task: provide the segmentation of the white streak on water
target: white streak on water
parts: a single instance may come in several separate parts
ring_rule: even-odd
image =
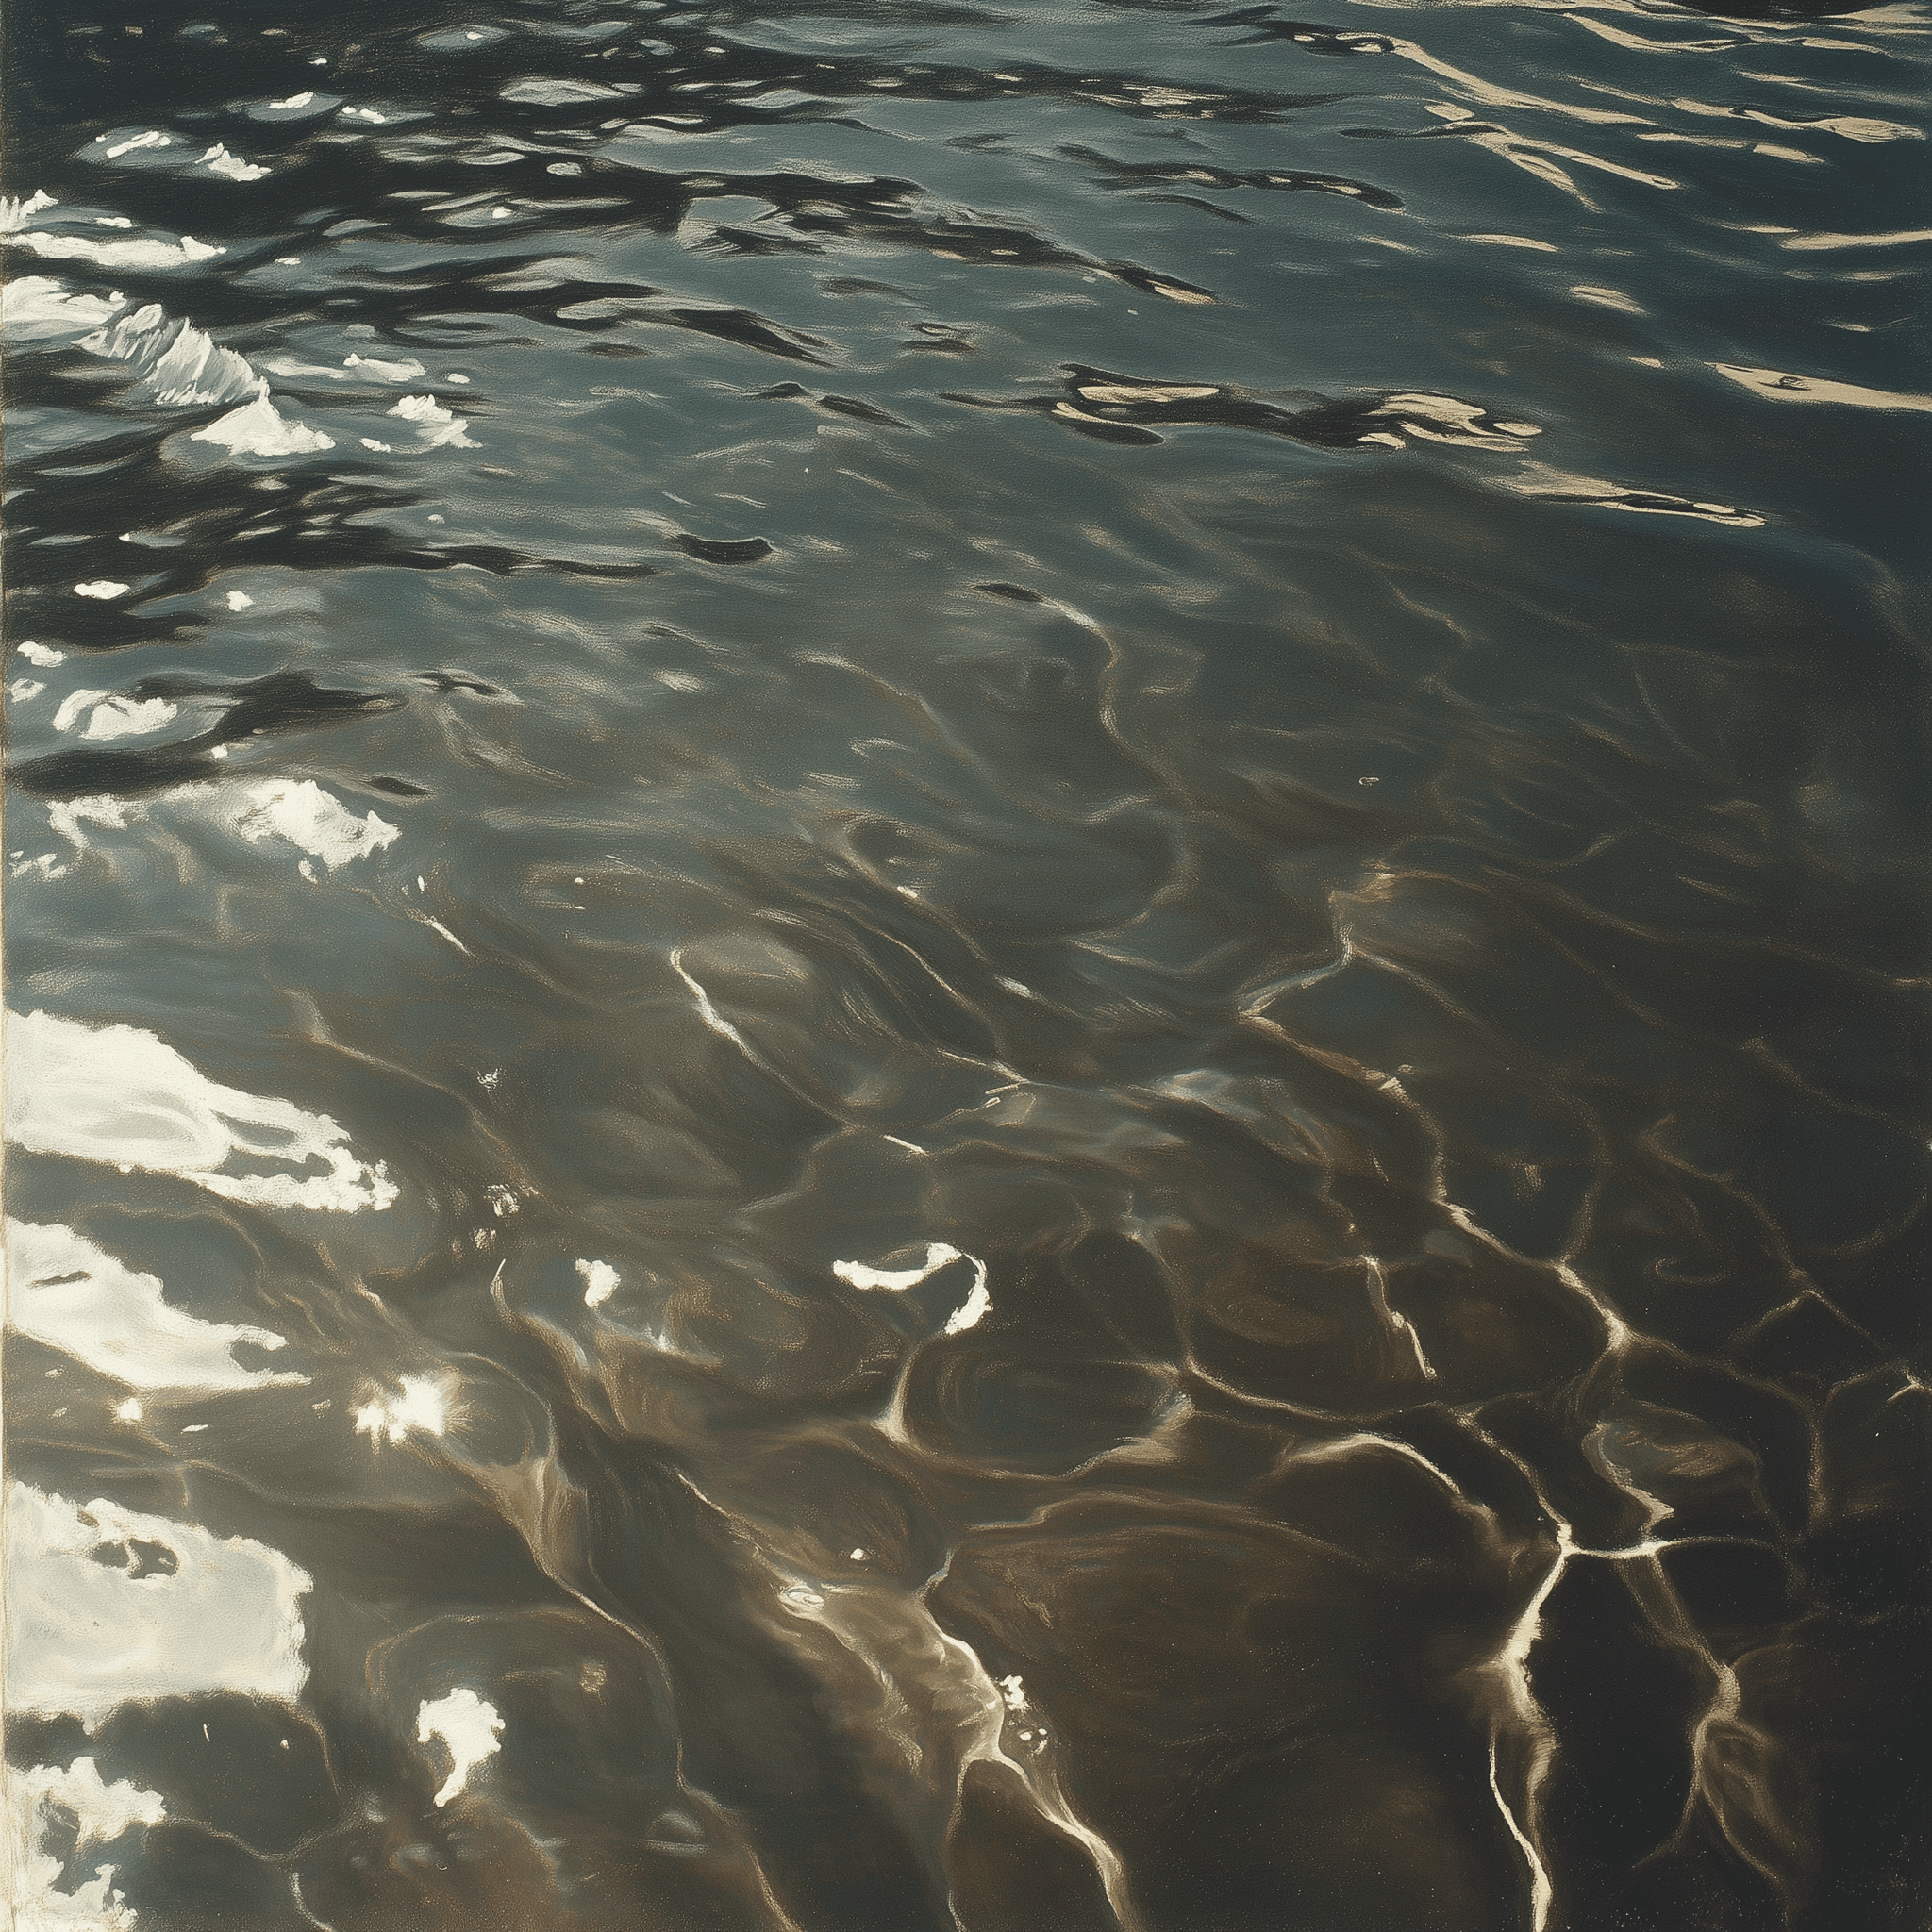
[[[137,1389],[229,1389],[306,1384],[308,1376],[242,1367],[231,1354],[234,1343],[247,1341],[273,1352],[287,1346],[284,1337],[262,1328],[205,1321],[167,1303],[159,1277],[136,1271],[69,1226],[8,1221],[8,1323],[12,1328],[73,1356],[105,1374]]]
[[[669,955],[669,963],[692,994],[696,1002],[701,1019],[708,1027],[731,1041],[751,1058],[756,1058],[756,1053],[750,1043],[737,1028],[720,1015],[704,989],[682,966],[681,948]]]
[[[13,242],[44,258],[75,258],[91,260],[106,267],[161,269],[209,260],[227,252],[225,248],[202,243],[185,234],[175,243],[154,239],[99,242],[83,236],[58,235],[31,229],[12,237]]]
[[[924,1263],[911,1269],[893,1271],[876,1269],[861,1262],[841,1260],[835,1262],[832,1271],[837,1277],[854,1287],[863,1290],[900,1292],[919,1284],[941,1268],[967,1257],[948,1243],[934,1242],[927,1245]]]
[[[1773,370],[1712,363],[1717,372],[1771,401],[1829,403],[1883,409],[1918,412],[1932,411],[1932,395],[1889,392],[1824,377],[1804,377]]]
[[[8,1137],[26,1150],[176,1174],[225,1198],[264,1206],[345,1212],[386,1209],[399,1194],[381,1162],[366,1165],[353,1154],[344,1130],[326,1115],[308,1113],[287,1101],[219,1086],[152,1032],[120,1024],[95,1027],[39,1010],[6,1016]],[[291,1173],[231,1175],[216,1172],[236,1150],[286,1162]],[[296,1177],[317,1160],[327,1172]]]

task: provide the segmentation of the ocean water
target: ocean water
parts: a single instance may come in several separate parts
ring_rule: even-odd
[[[1001,5],[998,0],[125,6],[16,0],[6,25],[9,1739],[18,1923],[166,1932],[1909,1932],[1932,1911],[1926,1257],[1926,8],[1705,13],[1644,0]]]

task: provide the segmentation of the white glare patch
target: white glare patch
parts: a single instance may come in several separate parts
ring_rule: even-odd
[[[128,584],[104,578],[75,585],[75,593],[87,598],[104,601],[110,601],[127,593],[132,587]]]
[[[31,663],[40,668],[54,668],[65,661],[66,653],[28,641],[18,644],[18,651]]]
[[[267,103],[268,108],[272,111],[285,111],[298,109],[309,105],[315,98],[313,91],[299,92],[282,100]]]
[[[1014,1710],[1024,1708],[1028,1705],[1021,1675],[1011,1674],[997,1681],[997,1687],[1008,1708]]]
[[[608,1299],[620,1284],[621,1278],[614,1267],[602,1260],[578,1259],[575,1264],[575,1271],[585,1282],[584,1302],[587,1307],[595,1307]]]
[[[43,682],[23,677],[13,680],[8,687],[8,696],[15,705],[25,705],[46,690]]]
[[[132,1424],[142,1420],[144,1413],[142,1406],[138,1398],[128,1397],[117,1404],[112,1411],[117,1421]]]
[[[94,1864],[92,1879],[70,1891],[56,1890],[67,1862],[76,1861],[90,1845],[106,1845],[137,1824],[158,1824],[166,1815],[161,1796],[126,1780],[104,1783],[92,1757],[82,1756],[65,1770],[48,1764],[11,1772],[8,1779],[13,1859],[12,1902],[20,1932],[53,1932],[70,1926],[76,1932],[134,1932],[136,1918],[110,1884],[116,1868],[108,1863]],[[77,1837],[68,1860],[42,1847],[49,1836],[58,1840],[62,1812],[77,1820]]]
[[[385,848],[399,836],[399,828],[379,819],[373,810],[359,820],[313,781],[275,781],[261,782],[244,789],[247,804],[233,816],[233,824],[245,839],[255,841],[273,833],[290,841],[309,857],[335,867]]]
[[[450,1414],[445,1386],[436,1378],[428,1376],[403,1376],[398,1393],[380,1396],[353,1411],[356,1431],[393,1444],[404,1441],[413,1429],[441,1437],[445,1433]]]
[[[226,593],[226,606],[231,612],[239,612],[253,606],[255,600],[246,593],[240,591],[232,591]]]
[[[500,1750],[498,1736],[506,1726],[495,1707],[468,1688],[459,1688],[440,1700],[423,1702],[418,1711],[417,1740],[425,1744],[433,1739],[441,1740],[452,1757],[453,1769],[433,1801],[441,1808],[464,1790],[471,1771]]]
[[[9,1490],[7,1521],[8,1614],[8,1698],[11,1711],[75,1715],[90,1728],[125,1701],[227,1690],[292,1702],[307,1677],[299,1600],[311,1587],[309,1577],[277,1550],[243,1538],[221,1539],[199,1526],[139,1513],[100,1498],[81,1506],[15,1482]],[[112,1565],[95,1559],[95,1552],[134,1540],[156,1543],[175,1557],[175,1570],[134,1576],[131,1557]]]
[[[275,1207],[347,1212],[386,1209],[399,1195],[380,1161],[369,1167],[354,1156],[343,1129],[326,1115],[311,1114],[284,1100],[219,1086],[151,1031],[118,1024],[96,1028],[38,1010],[7,1018],[7,1120],[8,1137],[27,1150],[179,1175],[225,1198]],[[236,1150],[283,1162],[291,1172],[230,1175],[216,1172]],[[296,1178],[297,1173],[319,1160],[327,1171]]]
[[[133,1388],[228,1389],[306,1383],[307,1376],[244,1368],[232,1357],[232,1345],[245,1341],[271,1352],[284,1348],[285,1338],[262,1328],[204,1321],[168,1304],[159,1278],[135,1271],[71,1227],[8,1221],[7,1225],[10,1326],[77,1358],[97,1371]]]

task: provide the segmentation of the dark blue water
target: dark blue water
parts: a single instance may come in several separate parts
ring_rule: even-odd
[[[182,1932],[1918,1932],[1932,1912],[1926,1258],[1926,27],[1918,4],[1832,16],[1638,4],[593,4],[109,7],[16,0],[6,28],[9,1300],[8,1713],[19,1924]]]

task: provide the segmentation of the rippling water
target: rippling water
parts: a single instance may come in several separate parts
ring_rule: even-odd
[[[16,0],[8,30],[10,1607],[10,1739],[23,1925],[394,1932],[652,1926],[668,1932],[1907,1931],[1929,1911],[1925,1353],[1924,337],[1926,11],[1902,4],[1839,18],[1643,5],[740,0],[140,8]]]

